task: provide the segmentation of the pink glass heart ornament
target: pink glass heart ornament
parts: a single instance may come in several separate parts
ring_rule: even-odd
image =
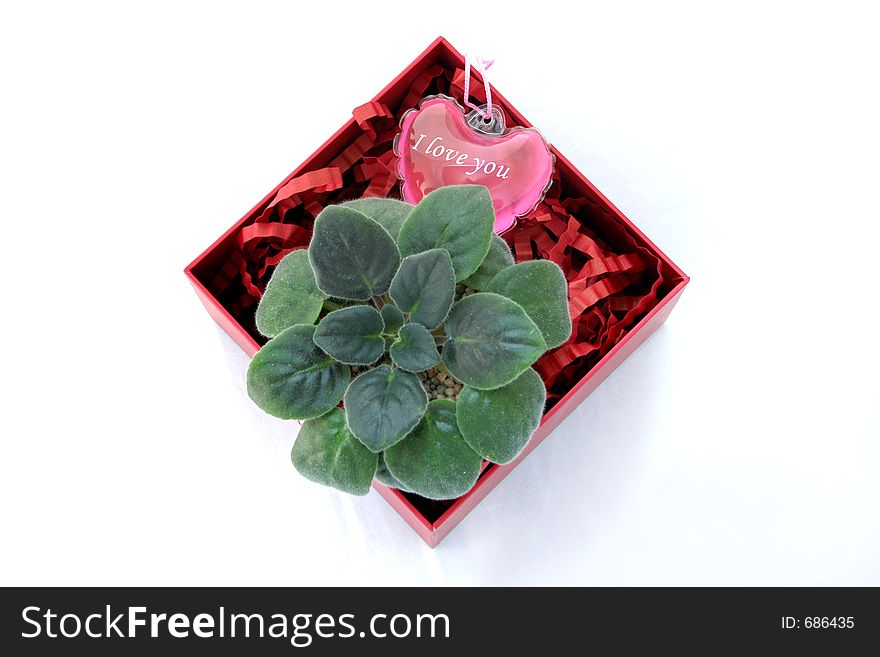
[[[507,131],[502,111],[495,105],[490,112],[474,111],[466,116],[462,107],[453,99],[443,94],[424,98],[417,107],[405,113],[401,121],[401,130],[394,140],[394,151],[399,156],[398,167],[402,196],[405,201],[415,204],[431,191],[447,185],[478,184],[486,186],[492,199],[496,216],[494,231],[500,234],[514,227],[517,218],[529,214],[543,198],[550,185],[555,158],[540,133],[534,128],[513,127]]]

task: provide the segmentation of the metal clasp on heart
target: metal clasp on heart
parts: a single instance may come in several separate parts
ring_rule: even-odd
[[[486,119],[487,109],[487,105],[483,104],[478,110],[473,110],[466,115],[466,121],[470,127],[482,133],[490,135],[500,135],[504,133],[506,129],[506,123],[504,115],[501,109],[494,104],[491,109],[491,118]]]

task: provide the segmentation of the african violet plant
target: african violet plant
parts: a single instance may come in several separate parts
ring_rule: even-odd
[[[515,264],[507,244],[493,232],[494,212],[486,187],[465,184],[437,189],[415,206],[391,199],[366,198],[326,207],[316,219],[309,249],[291,252],[277,265],[256,312],[257,329],[270,339],[254,357],[247,372],[248,394],[264,411],[279,418],[305,420],[292,449],[292,464],[306,478],[357,495],[367,494],[374,478],[390,486],[434,499],[451,499],[465,494],[477,481],[483,459],[504,464],[518,455],[540,423],[546,398],[544,383],[531,366],[546,350],[563,344],[571,333],[565,276],[557,265],[544,259]]]

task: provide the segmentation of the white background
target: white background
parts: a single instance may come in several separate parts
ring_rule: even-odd
[[[479,3],[174,3],[5,3],[0,11],[0,217],[2,221],[2,415],[0,583],[153,585],[514,584],[880,584],[880,397],[878,341],[878,39],[868,4],[828,3],[824,11],[796,3],[646,5],[541,2],[509,11],[478,9]],[[459,48],[497,59],[490,77],[501,91],[694,280],[669,320],[435,550],[428,549],[376,493],[356,499],[307,482],[288,463],[296,425],[265,417],[248,399],[243,385],[247,358],[206,315],[181,270],[440,34]]]

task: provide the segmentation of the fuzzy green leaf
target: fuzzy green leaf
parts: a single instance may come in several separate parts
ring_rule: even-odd
[[[301,249],[290,253],[277,265],[258,305],[255,318],[258,331],[266,337],[273,337],[285,329],[296,324],[312,324],[319,317],[323,302],[327,297],[317,286],[314,274],[309,263],[307,250]]]
[[[260,349],[249,364],[247,375],[247,391],[253,401],[266,412],[282,419],[308,419],[320,416],[337,406],[343,396],[350,379],[350,368],[334,360],[317,347],[313,340],[315,327],[311,325],[295,325],[284,330]]]
[[[382,307],[380,312],[383,320],[386,333],[396,333],[404,323],[404,317],[402,311],[393,304],[387,303]]]
[[[298,472],[312,481],[355,495],[367,495],[377,470],[378,456],[367,449],[351,434],[346,425],[343,411],[335,407],[331,412],[314,419],[307,420],[302,426],[291,451],[291,460]]]
[[[417,427],[402,441],[385,451],[384,456],[385,462],[392,476],[413,492],[430,499],[451,499],[462,496],[472,488],[479,476],[482,459],[465,441],[458,428],[456,420],[456,403],[450,400],[434,400],[429,403],[424,417]]]
[[[563,272],[559,266],[549,260],[534,260],[520,263],[499,272],[489,283],[484,291],[496,293],[509,298],[521,305],[540,330],[549,348],[555,348],[566,342],[571,335],[572,325],[569,313],[568,298],[568,285]]]
[[[378,454],[378,465],[375,476],[376,479],[385,485],[406,492],[411,492],[408,488],[391,475],[384,460],[383,453]]]
[[[357,305],[340,309],[327,314],[318,324],[314,334],[314,341],[325,352],[340,362],[352,365],[368,365],[379,359],[385,351],[385,344],[382,335],[384,325],[380,312],[371,306]]]
[[[450,254],[454,269],[456,281],[462,281],[475,272],[487,254],[494,223],[494,209],[487,188],[480,185],[458,185],[442,187],[426,195],[412,211],[400,230],[398,241],[401,254],[407,256],[438,248],[446,249]]]
[[[387,290],[400,262],[400,254],[391,236],[382,226],[350,207],[332,205],[325,208],[315,220],[314,231],[309,249],[309,256],[318,287],[328,295],[351,300],[367,300],[376,295],[381,295]]]
[[[440,355],[437,349],[434,338],[428,330],[423,325],[410,323],[405,325],[400,329],[398,338],[392,345],[390,349],[390,355],[395,365],[402,369],[412,372],[420,372],[436,365],[440,359]]]
[[[484,290],[491,279],[500,271],[515,264],[514,258],[506,241],[493,232],[490,242],[489,249],[485,258],[476,271],[463,282],[476,290]]]
[[[477,293],[463,298],[452,307],[445,326],[447,338],[442,354],[443,361],[451,374],[463,383],[479,389],[494,389],[507,384],[518,376],[545,352],[546,344],[537,326],[517,303],[497,294]]]
[[[401,311],[409,315],[409,321],[419,323],[429,329],[434,329],[444,321],[448,313],[455,295],[455,281],[452,261],[448,252],[444,249],[431,249],[420,253],[404,257],[390,285],[389,294]]]
[[[383,364],[356,377],[351,383],[344,396],[344,405],[349,429],[370,451],[379,452],[404,438],[418,423],[425,411],[428,395],[415,375]]]
[[[456,404],[457,421],[464,439],[481,457],[496,463],[503,464],[512,461],[525,446],[540,423],[546,399],[546,390],[541,378],[534,369],[529,368],[509,384],[493,390],[479,390],[465,385]]]
[[[402,225],[412,210],[414,206],[408,203],[395,199],[374,197],[348,201],[342,204],[360,212],[385,228],[394,240],[397,240]]]

